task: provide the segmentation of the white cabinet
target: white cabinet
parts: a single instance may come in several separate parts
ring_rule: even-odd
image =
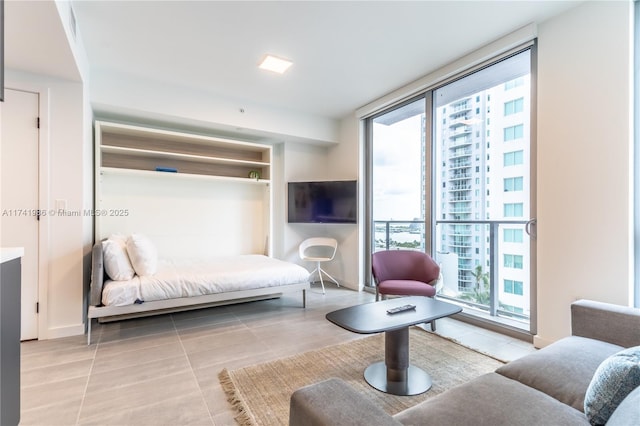
[[[270,182],[272,171],[272,145],[246,142],[210,136],[99,121],[95,123],[95,149],[96,181],[95,217],[96,241],[113,233],[145,233],[157,243],[160,253],[168,256],[255,254],[271,254],[271,216],[272,192]]]

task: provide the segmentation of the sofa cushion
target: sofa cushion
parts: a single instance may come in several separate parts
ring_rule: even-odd
[[[604,425],[621,402],[636,388],[640,385],[640,345],[619,352],[609,357],[601,363],[594,375],[586,392],[584,406],[584,411],[592,425]],[[640,405],[636,408],[640,411]]]
[[[640,401],[640,387],[638,387],[628,395],[620,404],[613,413],[607,422],[607,426],[635,426],[640,425]]]
[[[292,395],[290,399],[290,409],[289,426],[363,425],[372,426],[402,426],[399,422],[386,413],[382,408],[372,402],[341,379],[331,378],[324,381],[298,389]]]
[[[496,372],[547,394],[566,404],[580,411],[584,411],[584,395],[597,368],[606,358],[624,348],[600,341],[582,337],[571,336],[560,340],[534,353],[511,362],[497,369]]]
[[[397,414],[393,417],[405,425],[461,426],[530,425],[590,425],[583,413],[543,393],[498,374],[489,373],[445,392]]]

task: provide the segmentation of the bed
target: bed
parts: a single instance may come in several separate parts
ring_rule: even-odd
[[[91,320],[96,318],[101,322],[105,322],[172,312],[279,297],[284,293],[302,291],[302,306],[306,308],[306,290],[310,288],[308,271],[301,266],[262,255],[242,255],[201,259],[164,260],[158,259],[153,274],[149,274],[118,277],[114,280],[109,277],[115,275],[105,267],[105,247],[102,240],[94,245],[92,253],[92,277],[89,297],[87,343],[91,344]],[[107,263],[113,260],[108,256]]]

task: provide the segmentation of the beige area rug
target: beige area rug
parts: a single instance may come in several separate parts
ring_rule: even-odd
[[[236,419],[240,425],[288,425],[290,395],[298,388],[333,377],[340,377],[366,397],[392,415],[443,392],[448,389],[496,369],[502,362],[444,338],[414,327],[410,331],[410,363],[428,372],[433,382],[432,388],[424,394],[408,397],[391,395],[375,390],[364,381],[363,371],[371,363],[384,360],[384,335],[380,334],[265,363],[230,371],[225,369],[218,375],[222,386],[237,413]]]

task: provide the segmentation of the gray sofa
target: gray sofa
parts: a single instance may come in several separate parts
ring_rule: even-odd
[[[624,349],[640,345],[640,309],[583,300],[571,304],[572,335],[531,354],[504,365],[493,372],[456,387],[393,416],[387,414],[340,379],[332,379],[299,389],[291,397],[290,426],[329,425],[426,425],[443,426],[492,425],[589,425],[590,421],[584,412],[585,396],[596,371],[604,360]],[[640,386],[619,404],[609,419],[609,425],[640,425]]]

